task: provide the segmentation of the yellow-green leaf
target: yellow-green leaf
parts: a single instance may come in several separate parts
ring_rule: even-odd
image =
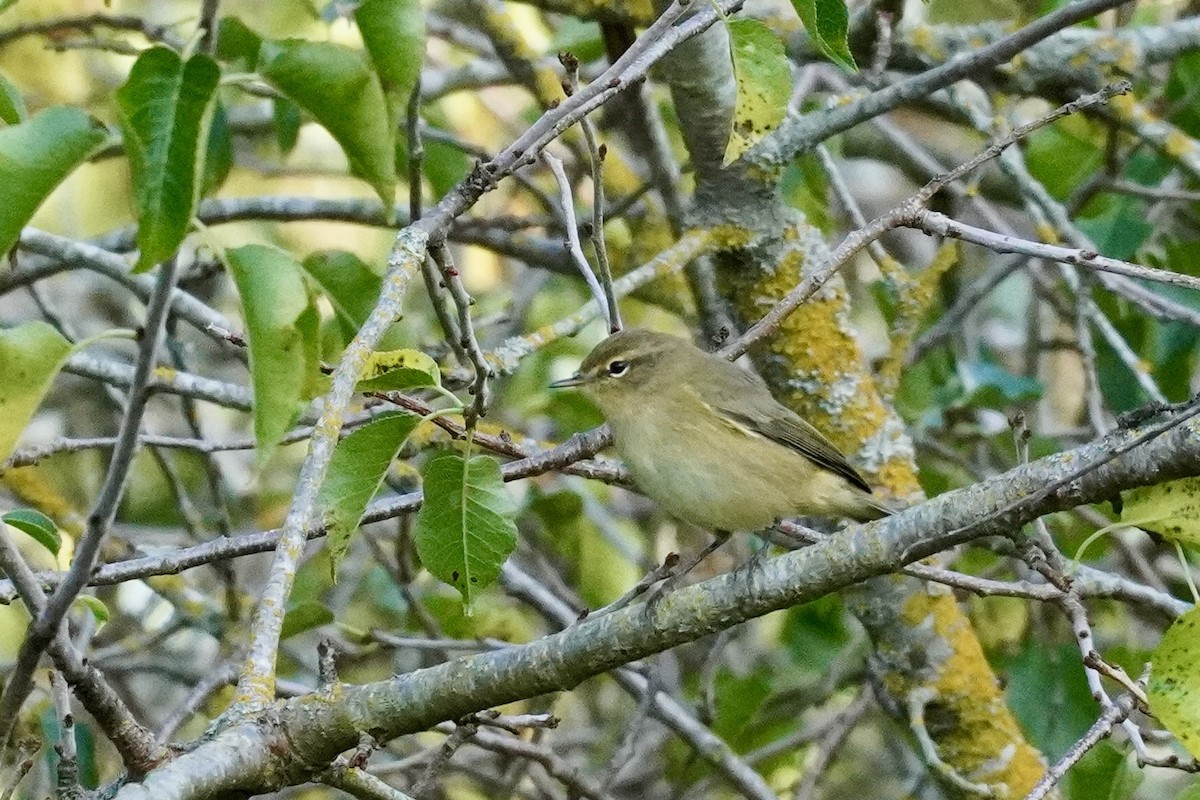
[[[23,99],[20,93],[4,76],[0,74],[0,121],[10,125],[19,124],[27,115],[27,110]]]
[[[1177,619],[1166,632],[1152,655],[1152,665],[1147,695],[1151,711],[1184,746],[1193,757],[1200,758],[1200,607],[1195,607]]]
[[[111,614],[106,604],[95,596],[83,594],[85,595],[79,595],[72,601],[72,605],[82,607],[90,612],[97,623],[97,630],[109,621]]]
[[[374,352],[370,356],[359,383],[359,389],[365,391],[385,391],[440,386],[440,372],[436,361],[422,351],[411,349],[400,349],[396,350]]]
[[[1200,477],[1190,477],[1155,485],[1137,488],[1124,493],[1121,522],[1159,534],[1168,539],[1200,548]]]
[[[791,92],[791,73],[783,44],[777,36],[760,21],[749,19],[738,19],[727,23],[737,94],[731,130],[724,156],[724,165],[730,165],[777,126],[784,117]]]
[[[21,433],[33,416],[72,346],[56,329],[44,322],[33,321],[0,332],[0,375],[4,376],[0,384],[0,462],[12,453]]]

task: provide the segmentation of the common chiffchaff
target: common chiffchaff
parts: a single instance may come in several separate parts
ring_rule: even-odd
[[[892,511],[873,497],[868,484],[825,437],[791,410],[778,403],[759,379],[720,356],[704,352],[684,339],[640,329],[626,329],[605,339],[585,358],[577,375],[550,385],[555,388],[578,387],[598,406],[612,428],[616,447],[640,489],[676,518],[719,531],[758,530],[788,515],[841,516],[864,522],[885,516]]]

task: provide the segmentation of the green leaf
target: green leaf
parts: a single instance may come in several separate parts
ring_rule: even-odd
[[[1172,541],[1178,541],[1194,547],[1200,547],[1200,477],[1190,477],[1155,485],[1140,487],[1124,493],[1121,520],[1126,525],[1139,527],[1158,534]]]
[[[373,352],[369,357],[358,385],[359,391],[385,391],[440,386],[440,372],[436,360],[421,351],[413,349],[400,349],[396,350]]]
[[[0,205],[0,255],[4,254],[17,242],[22,228],[50,193],[107,138],[107,132],[102,125],[79,109],[64,107],[48,108],[27,121],[0,129],[0,186],[4,187],[4,198]]]
[[[254,423],[259,467],[263,466],[298,415],[302,402],[311,398],[318,384],[319,369],[318,338],[319,316],[300,267],[287,253],[273,247],[249,245],[227,251],[229,267],[241,299],[248,340],[250,368],[254,390]]]
[[[284,640],[304,632],[334,621],[334,615],[325,605],[311,601],[305,601],[295,605],[286,612],[280,634],[280,639]]]
[[[277,144],[281,153],[285,155],[291,152],[297,144],[302,121],[299,107],[293,102],[285,98],[279,97],[273,99],[272,108]]]
[[[0,375],[4,376],[0,384],[0,461],[9,458],[21,433],[33,416],[64,360],[71,350],[71,343],[49,324],[39,321],[32,321],[0,332]]]
[[[218,22],[216,57],[221,61],[240,62],[240,67],[250,71],[256,67],[263,41],[262,37],[247,26],[238,17],[224,17]]]
[[[208,116],[221,73],[215,60],[200,53],[184,62],[174,50],[156,46],[140,54],[127,81],[116,93],[118,112],[131,169],[138,222],[137,240],[140,253],[136,271],[145,270],[172,256],[184,238],[195,211],[201,182],[208,129]]]
[[[302,262],[302,267],[317,284],[330,301],[343,332],[352,336],[363,325],[379,296],[382,285],[382,278],[364,262],[352,253],[339,250],[312,253]]]
[[[1007,668],[1009,705],[1034,744],[1051,760],[1056,760],[1070,749],[1095,720],[1095,704],[1082,671],[1074,668],[1078,665],[1079,649],[1070,642],[1056,646],[1030,639]],[[1048,697],[1047,687],[1053,687],[1052,695]]]
[[[1094,748],[1068,772],[1065,783],[1066,797],[1070,800],[1128,800],[1133,797],[1144,776],[1142,769],[1132,768],[1125,754],[1108,742],[1101,742]]]
[[[1152,665],[1147,695],[1151,712],[1183,745],[1193,757],[1200,758],[1200,607],[1195,607],[1174,621],[1154,651],[1151,659]]]
[[[107,606],[104,602],[92,595],[81,594],[75,597],[72,602],[72,606],[81,606],[90,612],[96,620],[98,629],[109,621],[111,614]]]
[[[790,609],[785,612],[781,641],[790,657],[790,662],[800,667],[805,674],[815,676],[824,674],[838,658],[844,657],[852,636],[846,624],[846,614],[841,598],[831,595]]]
[[[7,124],[14,125],[20,123],[27,115],[27,110],[23,99],[19,91],[6,79],[0,74],[0,120]]]
[[[324,126],[345,151],[353,174],[368,182],[380,197],[389,214],[394,205],[396,181],[395,172],[395,134],[380,80],[361,53],[332,43],[287,40],[280,42],[264,42],[260,55],[259,71],[264,78]]]
[[[219,101],[214,104],[209,131],[206,140],[206,153],[203,162],[203,176],[201,188],[201,196],[208,196],[216,192],[224,182],[233,166],[233,153],[232,138],[227,115],[223,105]]]
[[[48,550],[52,554],[57,556],[61,546],[61,538],[57,526],[50,518],[38,511],[31,509],[19,509],[3,514],[0,518],[4,523],[25,533]]]
[[[1180,793],[1175,796],[1174,800],[1200,800],[1200,783],[1192,783],[1191,785],[1183,789]]]
[[[1023,142],[1027,161],[1032,172],[1056,198],[1063,200],[1105,165],[1105,156],[1102,144],[1105,138],[1098,129],[1098,124],[1080,115],[1073,114],[1035,132]],[[1064,158],[1063,153],[1071,153],[1071,158]]]
[[[825,56],[848,71],[856,71],[857,67],[848,46],[848,12],[845,0],[792,0],[792,4],[812,41]]]
[[[404,109],[412,90],[417,84],[424,55],[425,33],[423,10],[420,0],[364,0],[353,13],[365,46],[379,76],[383,90],[400,109]]]
[[[737,94],[731,130],[724,156],[723,165],[730,165],[777,126],[784,116],[791,93],[791,74],[783,44],[777,36],[760,21],[749,19],[740,19],[727,22]]]
[[[515,503],[503,485],[499,463],[495,459],[480,455],[468,459],[456,453],[442,453],[431,459],[424,469],[424,502],[417,515],[415,527],[415,544],[422,563],[434,576],[458,589],[469,614],[477,593],[495,580],[503,563],[516,547]]]
[[[327,527],[326,542],[331,556],[331,571],[334,576],[367,505],[378,489],[391,463],[405,440],[420,421],[419,417],[407,412],[398,411],[385,413],[353,431],[339,442],[333,454],[326,478],[318,496],[318,506],[324,510]]]
[[[435,196],[439,197],[447,193],[470,173],[473,164],[466,154],[459,148],[449,143],[427,138],[423,144],[425,152],[423,171],[430,184]],[[450,119],[439,104],[423,106],[422,115],[425,120],[438,127],[444,127],[450,124]],[[398,157],[397,163],[403,166],[408,162],[405,137],[398,137],[397,143]]]
[[[1098,250],[1108,257],[1126,260],[1135,258],[1138,250],[1155,230],[1154,226],[1146,217],[1143,205],[1138,198],[1122,197],[1117,199],[1108,198],[1101,204],[1102,210],[1080,217],[1077,222],[1080,230],[1094,242]]]

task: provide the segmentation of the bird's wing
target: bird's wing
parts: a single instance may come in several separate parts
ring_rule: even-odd
[[[870,485],[847,461],[844,455],[815,428],[772,397],[766,387],[740,368],[725,362],[732,369],[744,376],[740,391],[732,393],[705,391],[703,399],[713,410],[734,424],[797,451],[820,467],[844,478],[852,485],[868,493],[872,492]]]

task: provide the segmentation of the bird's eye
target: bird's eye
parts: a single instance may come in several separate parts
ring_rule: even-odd
[[[608,371],[611,376],[618,377],[627,373],[629,369],[629,363],[624,360],[614,360],[608,364]]]

